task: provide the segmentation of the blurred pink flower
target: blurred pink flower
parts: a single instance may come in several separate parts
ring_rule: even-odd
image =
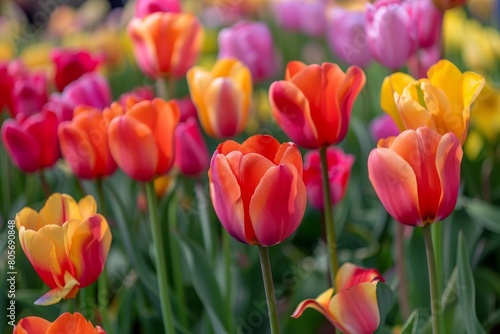
[[[137,0],[135,6],[135,17],[141,18],[141,19],[153,13],[158,12],[167,12],[180,13],[182,10],[181,5],[179,0]]]
[[[84,50],[58,49],[54,49],[51,53],[51,58],[56,67],[54,79],[57,88],[60,92],[69,84],[79,78],[84,74],[95,71],[104,60],[103,56],[95,56]]]
[[[205,142],[205,140],[195,118],[191,117],[189,119],[178,124],[175,130],[175,149],[176,155],[174,164],[184,175],[194,177],[199,175],[208,171],[210,161],[209,152]]]
[[[370,129],[370,134],[377,143],[380,139],[389,138],[387,137],[397,136],[400,132],[395,122],[388,114],[383,114],[379,116],[372,120],[369,127]]]

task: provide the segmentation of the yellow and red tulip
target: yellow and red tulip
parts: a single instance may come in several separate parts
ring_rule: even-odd
[[[269,97],[276,121],[287,135],[297,144],[308,149],[315,149],[341,142],[347,133],[352,107],[365,82],[364,72],[358,66],[351,66],[345,74],[338,65],[330,63],[307,65],[298,61],[292,61],[287,66],[285,80],[274,82],[269,89]]]
[[[463,153],[460,142],[453,133],[441,135],[427,127],[421,127],[416,130],[407,130],[395,137],[380,140],[377,148],[370,153],[368,161],[369,178],[381,202],[390,215],[400,223],[413,226],[422,226],[445,219],[454,209],[457,200],[460,181],[460,166]]]
[[[104,267],[109,250],[112,238],[108,223],[104,217],[96,213],[97,207],[93,197],[87,195],[77,203],[70,195],[56,193],[49,197],[39,213],[28,207],[23,208],[16,216],[16,225],[19,231],[19,239],[24,252],[43,282],[52,289],[34,303],[40,305],[49,305],[54,304],[64,298],[74,298],[80,288],[86,287],[96,281]]]
[[[252,90],[252,78],[250,70],[242,63],[236,59],[230,58],[226,58],[218,61],[209,72],[200,67],[194,67],[188,71],[187,76],[191,97],[197,109],[199,120],[205,132],[209,135],[216,138],[228,138],[237,135],[243,131],[247,124],[250,113]]]
[[[91,322],[86,319],[82,314],[78,313],[71,314],[67,312],[61,315],[52,323],[42,318],[33,316],[26,317],[19,320],[18,324],[14,327],[13,334],[105,334],[105,331],[100,326],[94,327]]]
[[[315,299],[308,299],[301,302],[297,307],[292,315],[293,319],[301,316],[305,309],[310,308],[315,309],[325,316],[334,326],[346,334],[371,334],[379,327],[380,319],[377,297],[377,285],[379,281],[385,282],[378,271],[374,269],[365,269],[354,265],[350,263],[344,263],[336,275],[335,282],[338,290],[335,294],[332,287],[324,292]]]
[[[299,150],[295,144],[289,142],[281,144],[273,137],[266,135],[254,135],[241,144],[229,140],[219,145],[212,157],[209,173],[211,198],[217,216],[228,233],[240,242],[267,247],[280,243],[292,234],[296,230],[300,223],[306,207],[306,191],[302,176],[303,171],[302,158]]]

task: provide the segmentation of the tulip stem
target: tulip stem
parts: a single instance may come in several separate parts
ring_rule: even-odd
[[[159,78],[156,83],[156,90],[157,96],[158,96],[165,100],[169,100],[174,98],[175,96],[175,78],[171,76],[170,76],[166,78]]]
[[[324,209],[326,231],[327,235],[328,253],[330,261],[330,273],[331,285],[335,290],[335,276],[338,270],[337,245],[337,241],[333,215],[330,186],[328,172],[327,156],[326,152],[327,146],[320,147],[320,154],[322,175],[323,187]]]
[[[431,228],[430,224],[428,224],[423,227],[423,233],[427,257],[428,268],[431,300],[432,322],[433,334],[438,334],[443,333],[442,328],[441,314],[441,310],[440,295],[437,282],[436,268],[435,257],[432,239]]]
[[[43,169],[41,170],[40,170],[39,174],[42,187],[46,199],[48,199],[49,198],[51,194],[51,190],[49,185],[45,177]]]
[[[405,266],[405,258],[404,239],[404,235],[405,225],[396,222],[396,236],[395,240],[396,254],[396,270],[398,275],[399,283],[399,294],[400,312],[402,319],[408,319],[411,313],[408,297],[408,290],[406,273]]]
[[[232,319],[233,315],[232,308],[232,287],[231,264],[231,249],[230,245],[231,241],[231,236],[223,229],[222,234],[223,250],[224,254],[226,286],[226,303],[227,325],[227,329],[229,333],[233,333],[233,328]]]
[[[264,285],[265,289],[266,297],[268,307],[268,311],[270,322],[271,334],[276,334],[280,333],[278,312],[277,307],[273,282],[270,262],[268,248],[258,245],[259,255],[260,259]]]
[[[201,181],[197,181],[195,187],[196,198],[197,202],[197,206],[199,214],[201,227],[205,250],[210,263],[214,262],[213,261],[213,245],[214,235],[208,212],[208,205],[207,201]]]
[[[165,334],[174,334],[175,332],[171,306],[169,298],[169,285],[166,261],[165,256],[165,250],[162,237],[162,233],[158,214],[157,201],[154,189],[154,185],[153,181],[145,183],[146,189],[146,193],[149,212],[152,236],[155,249],[155,259],[160,298],[162,318],[164,325]]]

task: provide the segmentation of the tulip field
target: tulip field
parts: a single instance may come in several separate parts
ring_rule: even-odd
[[[500,334],[500,0],[94,0],[0,1],[0,334],[112,334],[145,333],[186,334],[446,334]]]

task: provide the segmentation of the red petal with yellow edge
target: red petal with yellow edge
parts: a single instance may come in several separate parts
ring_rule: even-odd
[[[48,321],[42,318],[34,316],[30,316],[21,319],[14,328],[13,334],[45,334],[51,323]]]
[[[103,331],[100,327],[96,328],[93,326],[91,322],[84,318],[84,316],[78,313],[71,314],[67,312],[61,315],[51,324],[47,330],[46,334],[92,334],[103,333]]]
[[[79,289],[79,282],[67,272],[66,272],[64,276],[64,286],[55,288],[51,290],[46,293],[41,297],[34,302],[35,305],[40,305],[45,306],[52,305],[58,303],[61,299],[70,298],[74,298]]]
[[[378,307],[376,289],[378,285],[371,283],[363,283],[339,292],[334,295],[330,302],[329,308],[329,312],[335,326],[341,330],[345,334],[372,334],[378,328],[380,321],[380,317]]]
[[[279,148],[274,160],[274,163],[277,165],[284,163],[289,163],[293,165],[297,170],[299,175],[302,177],[303,171],[303,165],[302,156],[297,146],[293,143],[289,142],[290,143],[283,143]]]
[[[65,194],[55,193],[49,197],[42,208],[39,213],[47,224],[55,224],[61,226],[67,221],[73,219],[81,220],[82,218],[79,208],[75,200],[69,195]]]
[[[108,131],[108,137],[111,154],[120,168],[130,177],[139,181],[151,181],[155,175],[156,169],[158,162],[158,150],[150,128],[136,119],[126,115],[115,118],[110,124]]]
[[[452,213],[455,207],[458,195],[460,184],[460,169],[463,153],[461,145],[458,139],[451,132],[442,137],[441,141],[437,149],[436,158],[436,168],[439,174],[439,179],[441,184],[442,192],[439,204],[439,208],[436,215],[436,221],[442,220]]]
[[[306,204],[306,190],[302,179],[295,167],[288,163],[273,167],[267,171],[260,181],[251,200],[249,208],[250,216],[258,244],[266,247],[274,245],[281,242],[291,235],[298,227],[304,215]]]
[[[419,210],[419,203],[416,176],[410,165],[401,157],[397,153],[385,148],[376,148],[369,154],[368,163],[369,178],[380,200],[385,208],[392,217],[401,223],[413,226],[423,226]]]
[[[269,135],[255,135],[245,140],[242,144],[242,150],[245,154],[252,153],[256,153],[264,157],[275,164],[277,164],[275,160],[278,151],[280,147],[280,143],[273,137]]]
[[[293,83],[285,81],[277,81],[270,86],[269,93],[269,98],[272,108],[273,114],[277,122],[286,134],[296,143],[304,148],[315,149],[320,147],[321,143],[318,142],[318,133],[312,117],[308,101],[306,97]]]
[[[344,263],[340,268],[336,275],[335,286],[339,292],[365,282],[372,282],[380,280],[380,281],[384,282],[384,280],[380,273],[375,269],[366,269],[355,265],[351,263]]]
[[[333,288],[329,288],[321,294],[315,299],[308,299],[301,302],[296,308],[291,317],[296,318],[300,317],[304,311],[308,308],[312,308],[318,311],[324,315],[330,322],[332,317],[330,317],[328,307],[329,309],[329,304],[334,292]]]

